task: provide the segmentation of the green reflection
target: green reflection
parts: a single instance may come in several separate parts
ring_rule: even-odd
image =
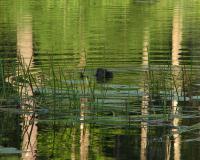
[[[179,159],[190,156],[194,147],[194,153],[198,153],[199,144],[193,141],[187,143],[181,142],[190,137],[188,133],[180,133],[182,127],[196,124],[199,119],[199,47],[199,14],[200,2],[193,0],[184,0],[180,1],[166,0],[159,1],[147,0],[49,0],[36,1],[32,0],[1,0],[0,5],[0,59],[1,115],[1,138],[0,145],[18,148],[22,147],[23,136],[20,126],[20,121],[31,123],[38,127],[35,136],[37,140],[37,158],[42,159],[153,159],[159,158],[164,159]],[[18,104],[28,102],[18,95],[22,93],[19,88],[21,84],[26,89],[33,84],[31,94],[27,91],[23,93],[34,103],[28,105],[31,109],[36,106],[34,121],[26,121],[22,115],[29,112],[22,113],[18,109]],[[97,68],[105,68],[112,71],[114,75],[113,79],[104,83],[96,83],[95,74]],[[20,52],[25,59],[23,64],[31,68],[23,67],[19,69],[17,56]],[[192,132],[193,139],[198,140],[199,132]],[[11,105],[12,113],[4,110]],[[84,72],[84,76],[80,79],[80,72]],[[6,80],[13,77],[12,83]],[[31,56],[33,61],[29,64]],[[13,143],[16,137],[17,143]]]

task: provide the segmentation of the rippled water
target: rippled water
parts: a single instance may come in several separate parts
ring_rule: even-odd
[[[200,158],[199,152],[200,146],[200,124],[199,120],[200,100],[200,47],[200,32],[199,28],[200,22],[200,1],[196,0],[113,0],[44,0],[40,1],[28,0],[0,0],[0,7],[0,96],[0,159],[4,160],[19,159],[29,160],[34,159],[83,159],[139,159],[143,160],[152,159],[196,160]],[[98,68],[102,68],[113,73],[113,78],[99,80],[95,75]],[[28,70],[22,66],[29,66]],[[21,62],[20,55],[24,58]]]

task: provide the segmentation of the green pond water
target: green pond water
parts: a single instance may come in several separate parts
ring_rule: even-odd
[[[0,160],[46,160],[50,159],[57,160],[130,160],[134,159],[147,160],[200,160],[200,140],[200,0],[39,0],[0,0]],[[103,68],[103,73],[97,74],[98,68]]]

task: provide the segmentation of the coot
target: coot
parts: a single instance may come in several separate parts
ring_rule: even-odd
[[[103,68],[97,68],[96,74],[95,74],[97,81],[101,82],[105,82],[105,81],[113,78],[113,72]]]

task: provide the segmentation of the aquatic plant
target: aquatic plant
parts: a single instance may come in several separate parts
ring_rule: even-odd
[[[144,121],[156,123],[171,121],[169,120],[173,118],[173,106],[172,101],[175,100],[181,102],[188,102],[194,99],[191,88],[192,84],[192,77],[189,73],[191,74],[185,66],[178,68],[177,67],[173,68],[166,66],[154,67],[150,65],[148,70],[143,72],[144,81],[143,82],[142,90],[135,89],[130,86],[127,87],[128,91],[123,99],[117,99],[117,94],[123,93],[122,87],[116,90],[111,87],[113,86],[106,83],[97,83],[94,72],[92,77],[88,76],[79,79],[79,72],[72,72],[64,67],[57,65],[59,64],[54,65],[54,60],[51,55],[49,59],[49,68],[42,68],[38,71],[33,71],[31,68],[31,59],[29,64],[25,66],[23,56],[18,56],[17,60],[18,64],[17,70],[13,76],[10,76],[9,82],[18,89],[21,104],[25,102],[24,99],[34,101],[34,105],[30,104],[26,104],[27,107],[35,110],[33,111],[38,111],[38,109],[48,109],[48,113],[52,116],[53,119],[59,118],[65,115],[65,119],[73,119],[77,122],[82,121],[81,118],[84,114],[84,121],[91,123],[99,123],[129,126],[135,126],[137,121]],[[143,104],[145,104],[146,110],[141,110]],[[177,112],[176,116],[182,116],[181,112]],[[181,109],[181,105],[176,107]]]

